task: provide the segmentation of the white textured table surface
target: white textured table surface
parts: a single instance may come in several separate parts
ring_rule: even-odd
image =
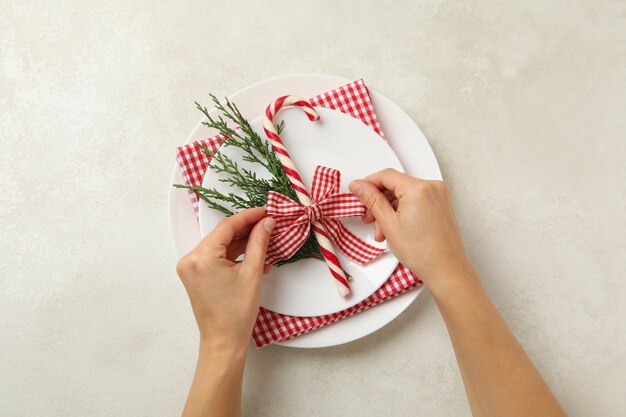
[[[15,2],[0,0],[0,411],[1,416],[173,416],[180,412],[194,367],[197,334],[185,293],[174,273],[175,257],[167,233],[166,194],[175,150],[200,118],[192,103],[210,91],[222,96],[267,77],[296,72],[318,72],[365,78],[369,85],[394,100],[419,123],[434,148],[451,188],[469,252],[499,308],[571,416],[617,416],[626,414],[626,303],[626,38],[626,7],[622,1],[498,1],[344,2],[145,2]],[[453,353],[432,298],[426,293],[399,318],[372,336],[338,348],[303,350],[272,347],[250,354],[245,383],[245,414],[252,416],[410,416],[468,416],[469,412]]]

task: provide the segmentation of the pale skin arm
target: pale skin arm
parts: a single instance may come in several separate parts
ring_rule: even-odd
[[[386,238],[389,246],[398,259],[420,277],[431,291],[446,324],[456,355],[471,408],[474,417],[502,416],[513,417],[563,417],[565,413],[536,369],[490,300],[464,251],[447,187],[443,182],[418,180],[392,170],[385,170],[350,184],[350,190],[357,195],[369,209],[363,221],[375,224],[376,239],[381,241]]]
[[[244,211],[222,221],[194,250],[179,261],[177,271],[187,291],[200,332],[200,349],[195,374],[183,413],[183,417],[235,417],[240,415],[241,394],[244,366],[253,327],[259,309],[260,284],[263,273],[269,272],[270,267],[264,264],[270,234],[275,224],[274,219],[266,218],[263,207]],[[245,252],[244,262],[236,262],[237,257]]]

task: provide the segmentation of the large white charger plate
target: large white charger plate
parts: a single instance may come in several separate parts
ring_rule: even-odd
[[[347,183],[388,167],[404,172],[401,165],[393,150],[372,129],[360,121],[339,111],[318,107],[319,121],[311,122],[300,108],[289,108],[282,110],[277,116],[276,122],[284,121],[284,128],[280,136],[297,168],[307,189],[311,189],[314,171],[318,165],[338,169],[341,174],[341,192],[347,192]],[[325,262],[311,258],[275,268],[263,278],[260,305],[265,308],[282,314],[300,316],[316,316],[330,314],[344,310],[362,301],[376,291],[387,279],[399,262],[388,250],[366,266],[357,264],[335,249],[344,270],[353,278],[350,284],[351,294],[347,297],[341,297]],[[227,146],[218,151],[237,163],[241,169],[247,169],[256,173],[258,177],[270,179],[271,175],[264,167],[243,160],[244,153],[240,148]],[[241,190],[222,181],[229,176],[209,169],[204,177],[203,187],[216,189],[224,194],[231,192],[245,197]],[[206,235],[224,218],[223,214],[201,203],[199,210],[199,220],[202,237]],[[355,234],[374,246],[384,247],[386,245],[375,242],[372,225],[363,224],[359,218],[345,218],[341,221]],[[254,131],[265,141],[261,117],[249,122]]]
[[[396,153],[407,173],[413,176],[426,179],[442,179],[438,163],[427,140],[419,128],[403,110],[384,96],[370,89],[371,95],[378,118],[388,143]],[[290,340],[276,344],[290,347],[307,348],[327,347],[346,343],[363,337],[383,327],[403,312],[421,293],[422,288],[417,288],[349,318]],[[228,97],[237,103],[244,116],[251,120],[260,116],[268,103],[280,95],[293,94],[305,97],[312,97],[323,92],[333,89],[352,81],[343,77],[321,74],[295,74],[266,80],[249,86]],[[169,222],[170,232],[176,253],[180,257],[192,250],[201,238],[197,220],[185,190],[175,189],[171,185],[183,183],[182,177],[175,163],[169,185]],[[184,143],[190,143],[215,134],[199,122]]]

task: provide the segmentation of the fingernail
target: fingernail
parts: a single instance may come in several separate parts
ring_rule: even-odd
[[[363,185],[361,181],[357,180],[355,180],[351,182],[350,181],[349,188],[353,193],[357,195],[361,193],[363,189]]]
[[[268,217],[264,219],[263,227],[265,231],[271,234],[276,224],[276,220],[274,218]]]

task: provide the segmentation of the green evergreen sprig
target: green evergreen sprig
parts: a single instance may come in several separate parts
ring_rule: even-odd
[[[243,167],[222,152],[215,151],[197,142],[203,153],[211,159],[211,164],[207,167],[217,173],[226,174],[219,180],[242,191],[244,196],[231,192],[225,194],[213,188],[175,184],[174,187],[192,190],[210,208],[229,216],[244,209],[264,206],[267,202],[268,191],[276,191],[298,202],[295,191],[291,184],[270,144],[256,133],[235,104],[226,99],[224,105],[211,93],[211,101],[220,114],[216,117],[211,116],[207,108],[196,102],[196,108],[203,113],[207,120],[201,123],[215,130],[225,138],[221,147],[236,147],[243,151],[242,161],[262,166],[270,173],[271,178],[261,178],[253,171]],[[278,266],[307,258],[324,259],[315,237],[311,235],[300,249],[290,259],[277,263]],[[279,135],[284,126],[284,120],[276,127]],[[230,122],[239,128],[228,126]]]

